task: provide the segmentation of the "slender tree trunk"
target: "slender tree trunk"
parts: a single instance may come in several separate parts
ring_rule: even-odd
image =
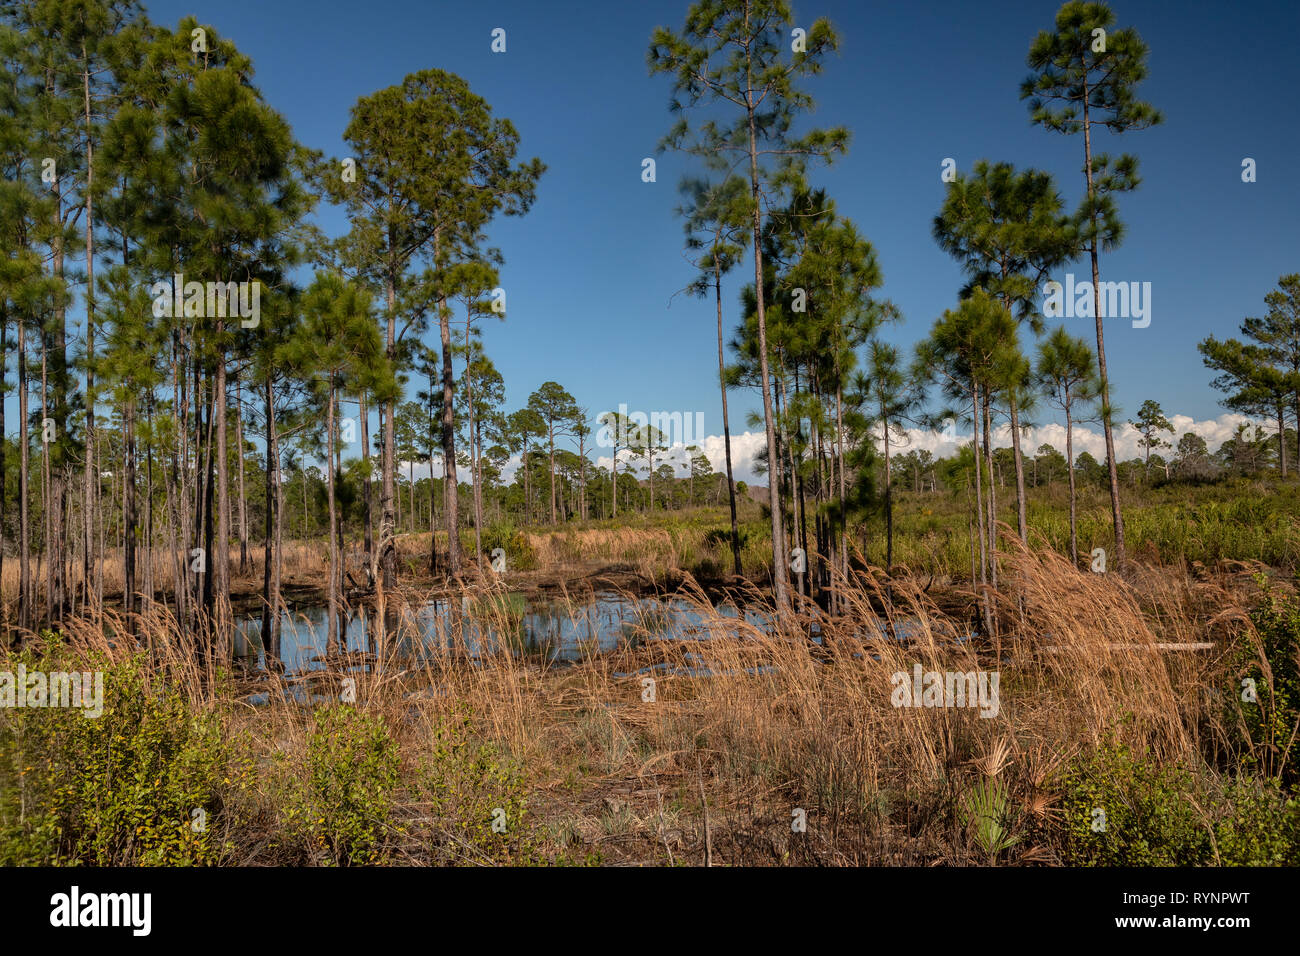
[[[549,450],[549,468],[550,490],[551,522],[552,526],[557,523],[556,504],[554,441],[554,422],[548,422]]]
[[[125,442],[124,452],[125,464],[123,483],[124,565],[124,602],[128,628],[128,633],[135,634],[136,584],[136,514],[135,491],[136,476],[135,447],[135,398],[127,399],[125,410],[124,434]]]
[[[95,346],[95,291],[94,284],[93,147],[89,58],[84,41],[81,48],[82,56],[83,104],[84,110],[86,182],[84,202],[85,208],[85,224],[86,290],[85,297],[86,319],[86,386],[84,399],[85,413],[85,451],[83,475],[84,486],[83,523],[83,593],[86,605],[90,604],[90,582],[93,557],[93,515],[98,482],[92,480],[95,437],[94,405],[95,401],[94,372]]]
[[[242,389],[240,380],[235,378],[235,433],[237,453],[238,473],[239,523],[240,555],[239,570],[241,577],[249,572],[249,533],[245,476]]]
[[[1279,429],[1279,446],[1281,477],[1285,479],[1288,472],[1288,460],[1285,433],[1285,419],[1284,406],[1280,401],[1277,405],[1277,421]]]
[[[278,626],[278,595],[273,588],[273,568],[278,558],[275,540],[277,530],[276,489],[278,482],[278,457],[273,382],[269,371],[263,383],[264,397],[264,414],[266,422],[266,474],[264,530],[263,579],[263,600],[261,632],[267,670],[274,671],[279,664],[280,656]]]
[[[206,418],[204,448],[202,519],[203,546],[207,564],[203,582],[203,606],[206,618],[205,624],[210,628],[216,623],[213,647],[217,648],[225,638],[224,620],[220,618],[217,608],[217,577],[212,566],[214,555],[222,553],[213,547],[216,530],[216,463],[214,459],[215,389],[212,385],[211,376],[207,376],[203,388],[203,402],[206,407]]]
[[[1014,393],[1010,398],[1010,412],[1017,496],[1017,528],[1022,543],[1027,544],[1028,539],[1027,502],[1024,464],[1021,445],[1020,422],[1018,404]]]
[[[48,381],[48,354],[49,350],[48,331],[42,329],[41,385],[42,453],[42,505],[44,532],[41,551],[44,559],[45,591],[45,616],[47,622],[54,620],[53,553],[51,543],[54,533],[53,522],[55,514],[61,507],[53,480],[51,463],[52,445],[46,436],[45,424],[54,420],[50,418],[50,395]]]
[[[585,523],[587,519],[587,505],[585,495],[585,466],[586,462],[585,453],[585,435],[579,434],[579,465],[580,469],[579,480],[580,514],[581,520]]]
[[[30,469],[30,448],[26,343],[25,332],[26,324],[25,317],[20,314],[17,318],[17,340],[19,424],[19,554],[20,576],[18,612],[18,627],[28,630],[31,626],[32,581],[30,549],[29,479]]]
[[[222,341],[225,323],[218,318],[216,326],[218,345],[213,401],[214,409],[213,417],[216,434],[216,505],[215,554],[216,572],[213,578],[215,617],[219,639],[223,645],[230,635],[230,544],[231,514],[229,494],[229,466],[227,424],[227,362]]]
[[[985,613],[986,626],[990,626],[988,606],[988,560],[986,544],[986,521],[985,504],[982,486],[982,466],[979,436],[981,421],[980,387],[975,384],[972,388],[972,422],[974,431],[972,437],[972,448],[975,473],[975,486],[978,534],[979,542],[979,579],[981,599]]]
[[[779,428],[777,435],[779,441],[778,448],[784,449],[787,457],[788,473],[790,477],[788,492],[791,503],[791,518],[797,522],[789,537],[793,539],[794,546],[802,546],[801,536],[804,532],[802,517],[798,510],[799,503],[799,479],[794,457],[793,445],[787,434],[785,420],[789,413],[789,405],[785,384],[783,358],[778,354],[778,365],[775,376],[778,390],[774,396],[776,403],[774,416]],[[801,596],[805,595],[806,571],[798,574],[797,589]],[[789,548],[783,545],[783,554],[789,559]],[[780,463],[778,459],[775,473],[780,474]],[[805,547],[805,568],[807,556]],[[785,530],[783,515],[783,535]],[[769,467],[771,473],[771,461]]]
[[[395,442],[394,421],[395,401],[391,399],[385,402],[383,427],[384,443],[382,473],[380,538],[379,545],[381,558],[382,584],[385,590],[395,588],[397,581],[396,556],[393,535],[395,526],[394,503]],[[395,279],[391,274],[386,281],[387,305],[386,348],[389,362],[396,363],[396,298]],[[395,238],[390,234],[390,248]],[[381,614],[379,623],[381,628],[384,622]]]
[[[472,353],[470,347],[471,323],[467,317],[465,339],[466,361],[465,384],[469,424],[471,467],[473,486],[474,526],[475,534],[475,555],[474,560],[476,567],[482,558],[483,551],[481,526],[483,519],[481,489],[481,475],[479,465],[479,455],[475,401],[472,372]]]
[[[1112,426],[1109,383],[1104,346],[1103,318],[1101,312],[1098,247],[1096,238],[1089,245],[1094,299],[1094,313],[1097,343],[1097,353],[1102,405],[1102,420],[1106,449],[1109,486],[1112,509],[1115,544],[1115,563],[1122,566],[1125,559],[1125,540]],[[1085,168],[1089,201],[1094,197],[1093,164],[1091,145],[1091,124],[1089,114],[1089,87],[1085,78],[1083,86],[1083,128],[1085,144]],[[1092,225],[1096,226],[1095,214]]]
[[[431,449],[429,456],[429,501],[431,548],[430,553],[430,574],[436,574],[437,570],[435,507],[434,472],[434,455]]]
[[[1077,569],[1078,566],[1077,527],[1076,498],[1076,485],[1073,461],[1072,442],[1072,424],[1071,399],[1067,389],[1065,395],[1065,407],[1067,438],[1067,464],[1069,483],[1069,495],[1070,545],[1072,561]]]
[[[153,450],[156,438],[153,426],[153,409],[155,397],[152,389],[147,393],[146,404],[146,422],[149,438],[146,448],[146,497],[145,570],[144,595],[141,608],[142,612],[148,613],[152,608],[155,592],[154,570],[153,566],[154,520]]]
[[[363,547],[366,558],[366,568],[369,575],[374,547],[372,521],[372,483],[370,473],[370,453],[368,429],[368,409],[364,393],[360,393],[358,397],[360,428],[361,455],[364,466],[362,473],[363,518],[364,528]]]
[[[332,652],[338,643],[338,576],[339,558],[337,537],[335,533],[336,523],[335,475],[334,466],[335,428],[335,394],[334,383],[331,378],[327,416],[328,521],[329,557],[330,567],[328,587],[327,632],[327,653]]]
[[[440,295],[438,300],[440,333],[442,349],[442,447],[444,467],[444,494],[449,542],[448,571],[455,578],[461,574],[462,557],[459,538],[458,485],[456,466],[454,415],[454,379],[450,333],[450,319],[447,309],[445,298]]]
[[[774,595],[778,612],[789,608],[787,556],[780,498],[780,462],[774,420],[768,354],[763,273],[763,258],[761,245],[762,219],[757,144],[756,105],[753,98],[752,55],[747,49],[747,85],[746,96],[752,212],[752,233],[760,379],[769,467],[769,500],[772,543]]]
[[[840,557],[844,579],[847,580],[849,567],[847,526],[848,522],[844,442],[844,431],[842,381],[837,367],[836,398],[836,436],[838,467],[838,494],[840,530]]]
[[[45,505],[48,515],[48,536],[45,546],[47,558],[47,614],[51,621],[62,619],[65,608],[65,551],[66,537],[64,521],[66,515],[70,467],[64,450],[67,439],[67,409],[68,385],[66,343],[66,305],[61,294],[56,300],[53,326],[47,334],[46,359],[43,365],[43,385],[46,389],[46,399],[54,407],[42,406],[47,418],[52,416],[56,434],[46,446],[47,491]],[[59,285],[63,283],[65,254],[61,217],[62,203],[61,180],[56,176],[53,184],[55,237],[52,244],[52,276]],[[50,390],[45,367],[52,358],[53,366],[47,375],[54,380]],[[47,82],[47,89],[53,90],[51,77]]]
[[[886,570],[892,568],[893,534],[892,483],[891,454],[889,427],[889,422],[886,417],[883,421],[884,427],[884,436],[883,443],[885,459],[885,491],[887,552],[886,565]]]
[[[270,616],[269,645],[275,649],[276,666],[282,666],[280,599],[284,552],[283,542],[285,523],[285,493],[280,457],[279,440],[274,415],[274,404],[272,399],[269,429],[271,447],[269,451],[274,471],[275,505],[274,532],[274,546],[270,592],[269,598]],[[273,392],[268,378],[268,393]]]
[[[984,430],[983,439],[983,447],[986,464],[989,472],[989,480],[986,499],[988,512],[988,523],[987,527],[990,583],[995,592],[998,586],[998,574],[997,553],[998,549],[996,499],[993,459],[991,445],[991,409],[992,399],[991,390],[986,389],[983,399]]]

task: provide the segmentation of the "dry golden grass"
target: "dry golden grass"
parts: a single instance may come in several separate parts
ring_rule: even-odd
[[[1244,611],[1250,586],[1247,574],[1198,579],[1181,572],[1133,567],[1124,575],[1081,572],[1053,551],[1024,549],[1008,540],[996,602],[997,637],[963,640],[968,623],[941,612],[917,584],[875,573],[837,582],[845,610],[832,619],[811,604],[780,617],[768,628],[720,613],[697,587],[680,593],[700,622],[665,639],[645,638],[604,654],[588,653],[571,665],[487,649],[473,662],[470,635],[475,625],[507,633],[515,623],[505,602],[485,601],[477,590],[470,615],[448,614],[428,658],[418,663],[399,655],[419,602],[396,605],[374,658],[332,656],[324,669],[291,677],[254,675],[218,682],[218,661],[156,604],[137,624],[160,677],[182,687],[197,705],[232,711],[231,731],[252,730],[262,758],[303,748],[311,711],[294,686],[334,699],[346,674],[357,679],[357,706],[384,716],[410,766],[427,747],[432,725],[467,707],[477,736],[499,748],[525,769],[534,813],[555,846],[597,848],[607,859],[641,861],[963,862],[973,857],[969,839],[950,811],[958,796],[981,779],[1005,781],[1028,835],[1052,814],[1051,778],[1072,755],[1111,737],[1158,761],[1195,767],[1205,753],[1230,746],[1209,696],[1228,636],[1250,626]],[[894,707],[892,675],[924,670],[999,674],[999,711],[987,718],[971,707]],[[131,653],[121,618],[106,612],[68,622],[74,645],[116,655]],[[612,550],[623,541],[618,532],[588,531],[556,544],[556,536],[538,536],[534,548]],[[1052,859],[1051,848],[1027,839],[1004,857],[1029,862]],[[807,833],[795,840],[790,821],[799,810],[808,816]],[[1160,645],[1210,643],[1210,650],[1170,651]],[[252,692],[268,694],[268,704],[248,704]],[[654,678],[653,700],[645,698],[644,676]],[[575,608],[591,595],[569,593]]]

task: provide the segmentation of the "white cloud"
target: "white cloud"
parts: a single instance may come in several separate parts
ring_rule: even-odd
[[[1187,415],[1169,415],[1169,420],[1174,427],[1174,434],[1162,433],[1164,439],[1175,445],[1180,437],[1189,431],[1201,435],[1212,453],[1232,437],[1239,423],[1260,424],[1265,434],[1270,432],[1269,423],[1233,413],[1225,413],[1216,418],[1198,421]],[[920,429],[907,429],[904,437],[891,439],[891,453],[900,454],[919,449],[927,450],[939,457],[952,456],[960,443],[970,442],[970,431],[942,432]],[[757,474],[753,466],[766,443],[764,432],[748,431],[731,435],[734,480],[761,485],[766,483],[766,476]],[[1027,429],[1022,438],[1022,451],[1032,457],[1041,444],[1049,444],[1064,454],[1066,442],[1065,426],[1054,422]],[[1076,424],[1073,437],[1075,456],[1086,451],[1099,461],[1105,458],[1104,434],[1098,424]],[[1114,430],[1118,458],[1122,461],[1142,457],[1139,432],[1125,422]],[[723,435],[707,435],[695,442],[708,458],[715,472],[725,474],[725,448]],[[655,458],[656,468],[664,462],[673,465],[675,474],[682,476],[689,456],[682,441]],[[994,428],[994,447],[1011,447],[1011,434],[1009,424]],[[644,468],[645,461],[620,450],[619,466],[620,474],[631,464]],[[505,483],[512,482],[521,461],[516,455],[505,465],[502,476]],[[593,458],[595,465],[607,470],[613,465],[612,455]],[[428,475],[427,462],[413,465],[417,479]],[[468,468],[458,468],[458,476],[463,483],[471,479]],[[441,476],[441,464],[435,464],[435,474]]]
[[[1214,419],[1198,421],[1187,415],[1167,416],[1174,429],[1173,433],[1162,432],[1160,437],[1174,445],[1186,432],[1194,432],[1204,439],[1211,452],[1217,451],[1221,444],[1232,437],[1239,422],[1255,424],[1256,420],[1234,413],[1225,413]],[[958,432],[954,442],[952,432],[943,433],[919,429],[909,429],[901,447],[890,442],[901,454],[916,449],[929,450],[938,457],[951,456],[960,443],[970,442],[970,431]],[[1026,455],[1033,455],[1041,444],[1049,444],[1064,454],[1066,443],[1066,430],[1063,424],[1051,423],[1026,430],[1022,436],[1022,449]],[[1073,431],[1073,444],[1076,457],[1085,450],[1100,462],[1105,459],[1105,443],[1103,430],[1096,424],[1076,424]],[[1139,444],[1140,432],[1126,421],[1113,429],[1117,459],[1121,461],[1142,457],[1143,451]],[[1005,424],[993,430],[993,447],[1011,447],[1011,427]],[[1268,422],[1261,422],[1264,431],[1269,432]]]

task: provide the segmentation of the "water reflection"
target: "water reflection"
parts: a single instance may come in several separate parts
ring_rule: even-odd
[[[510,651],[556,661],[569,661],[646,640],[708,638],[724,619],[736,620],[742,612],[728,603],[703,614],[698,606],[681,598],[637,598],[615,592],[597,592],[587,601],[528,599],[517,593],[495,592],[456,601],[436,600],[390,619],[384,632],[391,643],[385,654],[417,662],[430,659],[456,647],[473,661],[488,652]],[[307,606],[282,614],[280,624],[280,654],[287,675],[324,668],[327,632],[326,607]],[[339,630],[346,651],[375,654],[374,640],[377,633],[373,612],[356,611],[341,620]],[[235,654],[265,668],[260,615],[237,621]],[[770,622],[761,609],[744,609],[744,620],[764,630]]]

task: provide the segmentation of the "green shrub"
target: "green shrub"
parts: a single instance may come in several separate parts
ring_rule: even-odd
[[[303,840],[311,857],[338,866],[383,863],[401,765],[398,748],[382,718],[346,705],[328,705],[316,710],[307,742],[306,765],[301,776],[290,766],[288,797],[283,810],[289,830]]]
[[[1062,854],[1066,864],[1080,866],[1179,866],[1202,865],[1212,861],[1209,830],[1187,797],[1194,792],[1192,775],[1181,767],[1161,768],[1132,754],[1127,747],[1109,743],[1095,752],[1075,759],[1061,776],[1063,823]]]
[[[1239,728],[1244,738],[1243,766],[1256,767],[1267,776],[1293,785],[1300,777],[1294,760],[1300,722],[1300,601],[1266,592],[1263,601],[1251,611],[1251,617],[1258,640],[1246,632],[1236,638],[1231,657],[1235,685],[1227,698],[1232,709],[1231,722]]]
[[[537,566],[536,556],[524,533],[515,528],[513,524],[508,521],[485,526],[482,536],[482,543],[486,556],[490,559],[493,549],[502,548],[506,555],[507,571],[517,571],[534,570]]]
[[[435,722],[430,752],[421,769],[421,781],[434,816],[438,818],[444,847],[453,860],[468,862],[529,862],[533,849],[529,822],[526,816],[526,786],[522,773],[492,745],[472,740],[470,712],[460,709]],[[463,859],[467,848],[473,856]]]
[[[0,720],[0,864],[164,865],[208,865],[222,862],[234,845],[221,839],[235,824],[225,798],[251,787],[252,767],[246,743],[224,740],[220,714],[195,712],[176,692],[146,685],[143,657],[115,664],[107,660],[75,663],[52,643],[38,651],[28,650],[4,665],[10,670],[20,661],[31,671],[103,671],[103,713],[90,718],[79,708],[5,709]]]
[[[1241,776],[1229,784],[1218,804],[1220,814],[1215,823],[1215,845],[1221,863],[1226,866],[1294,866],[1300,863],[1300,799],[1286,797],[1274,782]]]

